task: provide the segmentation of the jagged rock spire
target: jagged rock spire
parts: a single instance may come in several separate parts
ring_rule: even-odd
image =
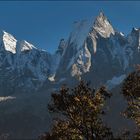
[[[66,47],[66,43],[64,38],[63,37],[60,41],[58,48],[56,52],[56,53],[60,53],[60,55],[62,55]]]
[[[104,14],[103,12],[100,12],[98,16],[96,18],[93,25],[93,29],[97,32],[103,37],[105,38],[110,36],[110,34],[114,34],[115,32],[111,24],[107,18]]]

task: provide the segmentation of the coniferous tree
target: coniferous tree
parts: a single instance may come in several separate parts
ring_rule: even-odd
[[[124,81],[122,89],[122,92],[126,99],[128,104],[128,106],[124,113],[124,114],[126,117],[131,119],[134,120],[137,125],[137,131],[135,137],[134,135],[134,139],[140,139],[140,66],[138,66],[136,71],[130,74],[129,75]]]
[[[55,113],[59,113],[59,117],[55,120],[53,127],[50,133],[47,133],[46,138],[45,136],[43,140],[52,140],[50,139],[59,140],[83,140],[106,139],[108,140],[113,138],[112,132],[111,131],[103,122],[101,118],[102,115],[105,114],[104,110],[103,110],[105,102],[108,97],[110,97],[110,93],[108,93],[105,87],[101,87],[101,88],[95,91],[95,89],[91,89],[88,84],[86,84],[82,81],[81,81],[78,86],[71,90],[65,86],[63,86],[59,92],[60,93],[56,93],[52,94],[52,102],[48,107],[51,112]]]

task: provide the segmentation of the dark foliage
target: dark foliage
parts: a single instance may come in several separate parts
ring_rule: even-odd
[[[53,127],[51,132],[46,134],[46,135],[43,140],[73,140],[85,140],[104,139],[108,140],[113,138],[112,132],[111,131],[103,122],[101,118],[101,116],[105,114],[104,110],[103,110],[106,99],[110,97],[110,93],[108,93],[105,87],[102,87],[96,91],[94,90],[96,89],[91,89],[88,84],[86,84],[82,81],[81,81],[78,86],[77,85],[74,89],[70,89],[65,86],[64,86],[60,89],[59,93],[56,93],[52,94],[52,102],[48,107],[51,112],[55,113],[59,113],[60,117],[60,118],[55,119]]]
[[[137,131],[134,137],[134,139],[140,139],[140,72],[139,65],[137,69],[135,72],[134,72],[130,74],[129,75],[124,81],[122,89],[122,93],[126,99],[128,104],[128,106],[124,113],[124,116],[133,120],[134,120],[137,125]]]

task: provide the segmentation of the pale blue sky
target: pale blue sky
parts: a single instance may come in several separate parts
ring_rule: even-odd
[[[50,52],[54,52],[58,45],[61,38],[67,38],[69,34],[72,29],[72,25],[74,21],[85,19],[89,20],[92,19],[94,20],[101,10],[102,10],[111,22],[114,27],[118,30],[123,32],[127,34],[127,33],[131,31],[132,27],[140,27],[140,1],[122,1],[124,2],[119,1],[115,2],[116,1],[103,1],[105,2],[99,1],[76,1],[78,2],[72,1],[58,1],[60,2],[54,1],[46,1],[38,2],[40,1],[35,1],[9,2],[8,1],[4,2],[0,1],[0,28],[14,35],[16,38],[21,40],[24,39],[30,42],[36,46],[45,49]]]

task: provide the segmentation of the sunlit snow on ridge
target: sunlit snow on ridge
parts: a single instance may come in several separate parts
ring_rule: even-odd
[[[0,102],[1,102],[9,100],[16,99],[16,97],[10,96],[6,96],[4,97],[0,97]]]

